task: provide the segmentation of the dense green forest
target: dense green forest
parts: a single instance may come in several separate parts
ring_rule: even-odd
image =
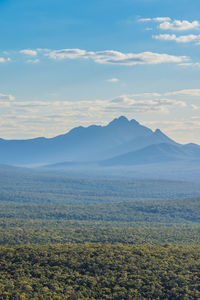
[[[125,178],[69,178],[54,174],[38,173],[34,171],[5,168],[5,173],[0,169],[0,299],[200,299],[200,247],[200,183],[167,181],[137,180]]]
[[[35,243],[49,242],[54,243],[93,241],[98,242],[111,241],[109,242],[140,243],[150,242],[155,243],[162,243],[166,241],[176,243],[199,243],[200,218],[200,183],[167,181],[135,180],[128,178],[70,178],[57,175],[41,173],[24,169],[14,169],[7,167],[4,172],[0,167],[0,244]]]
[[[58,221],[52,220],[46,220],[30,219],[26,220],[20,219],[0,219],[0,245],[38,244],[54,243],[60,243],[62,244],[71,242],[75,243],[90,242],[94,243],[101,242],[132,244],[144,244],[148,243],[153,244],[167,243],[180,244],[200,244],[200,225],[168,224],[152,223],[120,222],[88,221],[68,221],[62,220]]]
[[[149,200],[145,200],[127,202],[84,204],[32,204],[10,203],[4,201],[0,202],[0,218],[20,218],[25,219],[29,218],[33,219],[76,220],[112,221],[141,222],[180,223],[200,223],[200,197],[198,198],[155,201]]]
[[[53,174],[55,173],[43,173],[32,170],[16,168],[12,169],[0,166],[0,201],[18,202],[27,203],[34,203],[39,204],[43,203],[68,204],[82,204],[110,202],[124,202],[143,199],[152,199],[152,200],[185,198],[200,197],[200,183],[196,182],[167,181],[161,180],[137,180],[129,178],[105,178],[69,177]]]
[[[200,299],[200,248],[188,246],[182,247],[164,245],[158,246],[140,245],[134,246],[118,244],[113,245],[107,244],[90,244],[79,244],[39,246],[32,246],[0,247],[0,277],[1,299],[181,299]]]
[[[167,200],[158,201],[144,200],[129,202],[81,204],[59,204],[26,204],[15,202],[0,202],[0,244],[4,244],[47,243],[86,242],[103,242],[142,243],[162,243],[166,242],[175,243],[187,243],[200,244],[200,198],[193,198],[189,199]]]

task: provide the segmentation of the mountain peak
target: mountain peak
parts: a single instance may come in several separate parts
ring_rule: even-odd
[[[139,125],[139,121],[138,123],[135,119],[132,119],[130,122],[130,124],[135,125]]]
[[[169,140],[168,136],[165,135],[160,129],[156,129],[155,132],[156,135],[158,136],[167,137]]]
[[[154,133],[155,135],[156,136],[160,138],[165,142],[167,141],[167,143],[170,143],[177,144],[175,141],[170,138],[159,129],[156,129]]]
[[[117,119],[120,121],[127,121],[125,122],[129,121],[125,116],[121,116]]]
[[[129,121],[125,116],[121,116],[118,118],[116,118],[109,123],[108,125],[122,125],[130,123],[129,122]]]
[[[114,119],[107,125],[111,125],[109,124],[114,125],[112,124],[119,125],[125,125],[129,124],[134,125],[138,125],[139,123],[134,119],[133,119],[129,121],[125,116],[121,116],[119,117]]]
[[[156,129],[155,132],[155,134],[159,135],[162,134],[163,135],[162,131],[160,129]]]

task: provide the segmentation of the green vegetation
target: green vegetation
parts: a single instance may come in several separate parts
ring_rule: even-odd
[[[44,219],[65,220],[78,220],[109,221],[138,222],[143,222],[150,223],[148,222],[171,223],[200,223],[200,198],[193,198],[189,199],[168,200],[156,201],[149,200],[141,201],[135,201],[110,203],[76,204],[28,204],[0,202],[0,218]]]
[[[0,201],[42,204],[50,203],[53,204],[88,204],[97,203],[120,202],[127,202],[135,200],[148,199],[156,200],[167,199],[174,199],[183,198],[200,197],[200,183],[187,182],[154,180],[136,180],[128,178],[73,178],[52,174],[39,173],[37,172],[21,169],[11,170],[4,167],[0,168]]]
[[[200,195],[200,183],[173,182],[167,181],[149,181],[128,179],[110,178],[69,178],[61,176],[49,175],[25,170],[5,168],[4,172],[0,169],[0,245],[6,244],[13,245],[30,243],[37,244],[47,243],[88,242],[117,242],[133,244],[154,243],[163,243],[200,244],[200,198],[195,196]],[[194,198],[186,198],[186,194],[192,196]],[[164,201],[163,197],[169,199]]]
[[[81,204],[26,204],[15,202],[0,202],[0,245],[8,244],[13,245],[30,243],[39,244],[43,243],[90,242],[109,242],[113,243],[117,242],[134,244],[139,243],[163,243],[200,244],[200,198],[191,198],[193,199],[164,200],[160,201],[144,200],[128,202]]]
[[[27,204],[8,202],[0,202],[0,245],[8,244],[12,245],[29,243],[40,244],[44,243],[91,242],[109,242],[113,243],[117,242],[133,244],[140,243],[163,243],[200,244],[200,198],[155,201],[149,200],[141,201],[109,203],[77,204],[72,205],[54,204]]]
[[[94,243],[99,242],[103,243],[107,242],[112,243],[137,244],[143,244],[147,243],[154,244],[168,243],[179,244],[200,244],[200,225],[181,225],[153,223],[148,224],[144,223],[120,222],[85,221],[47,220],[27,219],[29,220],[15,219],[0,219],[0,245],[38,244],[59,243],[63,244],[71,242],[76,243],[90,242]]]
[[[135,246],[131,246],[119,244],[114,245],[106,244],[71,244],[67,245],[31,246],[4,247],[0,247],[0,275],[1,299],[200,299],[200,247],[193,247],[189,246],[181,247],[165,245],[157,246],[139,245]]]
[[[33,173],[26,171],[13,173],[7,168],[4,173],[0,172],[0,299],[112,299],[200,299],[200,245],[200,198],[200,183],[173,182],[167,181],[142,181],[130,179],[112,179],[70,178]]]

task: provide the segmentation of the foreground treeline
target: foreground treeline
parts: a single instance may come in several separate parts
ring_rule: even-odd
[[[134,246],[118,244],[85,244],[50,245],[40,246],[18,246],[12,247],[0,246],[0,287],[1,299],[181,299],[200,299],[200,247],[184,246],[186,247],[166,245],[159,246],[141,245]]]

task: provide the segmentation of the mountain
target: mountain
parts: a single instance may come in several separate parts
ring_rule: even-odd
[[[67,134],[57,136],[53,138],[39,138],[27,140],[6,140],[0,139],[0,164],[16,165],[21,166],[38,166],[47,165],[51,168],[64,169],[77,169],[81,166],[82,170],[92,167],[94,171],[95,167],[101,168],[121,166],[145,165],[166,163],[170,162],[197,161],[198,164],[200,160],[200,146],[193,144],[182,145],[177,143],[168,137],[158,129],[154,131],[140,124],[135,120],[128,120],[126,117],[122,116],[115,119],[105,126],[98,126],[94,125],[87,127],[77,127],[71,130]]]
[[[163,135],[159,134],[146,127],[141,125],[135,120],[130,121],[122,115],[105,126],[99,126],[93,125],[86,128],[81,126],[73,129],[66,134],[57,136],[53,138],[45,138],[41,137],[27,140],[8,140],[0,139],[0,163],[15,165],[47,164],[65,161],[91,161],[107,159],[124,153],[129,149],[133,150],[141,148],[152,143],[157,143],[167,139],[169,139]]]
[[[112,157],[115,156],[133,151],[135,151],[154,144],[158,144],[165,143],[173,145],[180,145],[168,137],[158,129],[157,128],[155,132],[151,131],[149,134],[144,137],[139,135],[115,148],[112,149]]]
[[[120,165],[127,165],[144,164],[167,161],[177,160],[185,158],[185,154],[179,147],[169,144],[163,143],[159,143],[161,144],[153,144],[143,148],[136,151],[129,152],[127,153],[101,162],[101,165],[107,166]]]
[[[134,165],[154,163],[158,163],[171,161],[188,160],[200,159],[200,147],[195,149],[195,152],[189,147],[182,145],[176,145],[169,143],[158,143],[160,144],[155,143],[155,144],[150,145],[139,150],[127,153],[107,160],[101,162],[101,165],[107,166],[122,165]]]

